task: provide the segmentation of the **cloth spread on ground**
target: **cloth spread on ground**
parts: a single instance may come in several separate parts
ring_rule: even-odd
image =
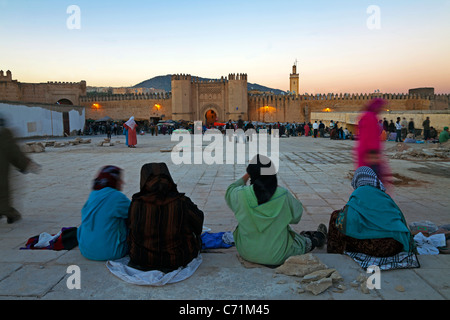
[[[77,228],[73,227],[68,228],[62,228],[61,231],[56,234],[52,235],[48,233],[44,232],[39,235],[29,238],[25,246],[19,249],[23,250],[27,249],[36,250],[53,250],[57,251],[66,250],[70,250],[74,248],[78,245],[77,236]]]
[[[375,257],[361,253],[349,252],[345,251],[345,254],[349,256],[365,270],[369,267],[373,266],[377,266],[383,271],[398,269],[420,268],[420,264],[415,253],[413,252],[401,252],[395,256],[389,257]]]
[[[132,268],[128,266],[129,260],[130,260],[129,256],[113,261],[107,261],[106,266],[115,276],[129,283],[144,286],[163,286],[172,283],[180,282],[192,276],[202,262],[202,258],[200,254],[195,258],[185,267],[181,267],[174,271],[167,273],[157,270],[147,271],[143,271]]]
[[[234,245],[234,241],[233,234],[230,231],[226,232],[212,233],[206,232],[201,235],[202,243],[202,249],[204,249],[228,248],[232,247]]]

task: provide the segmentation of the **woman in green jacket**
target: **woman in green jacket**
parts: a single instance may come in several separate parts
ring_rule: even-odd
[[[291,256],[304,254],[312,250],[316,247],[323,247],[326,237],[326,225],[320,225],[317,231],[299,234],[293,231],[289,225],[299,223],[303,212],[302,204],[287,189],[278,186],[277,181],[276,170],[269,158],[258,154],[250,163],[244,176],[229,186],[225,196],[227,204],[234,213],[238,222],[238,226],[233,234],[236,247],[240,255],[247,261],[272,266],[277,266],[283,264],[285,260]],[[250,186],[246,185],[250,178]]]

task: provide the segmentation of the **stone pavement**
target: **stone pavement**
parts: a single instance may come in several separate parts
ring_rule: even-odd
[[[77,248],[70,251],[39,251],[21,250],[27,239],[43,232],[56,233],[64,227],[78,226],[80,222],[80,211],[90,192],[92,180],[100,167],[109,164],[117,165],[125,170],[125,184],[123,192],[130,198],[138,190],[141,165],[150,162],[167,162],[180,191],[186,193],[205,213],[205,224],[212,232],[231,231],[236,227],[235,218],[225,203],[224,194],[227,186],[245,173],[245,165],[173,165],[169,152],[159,151],[176,144],[167,136],[154,137],[147,135],[138,137],[138,148],[130,149],[124,146],[124,136],[113,137],[112,141],[123,142],[110,147],[96,146],[105,136],[93,136],[91,144],[58,148],[48,147],[45,152],[29,155],[43,167],[39,175],[22,175],[16,171],[12,172],[15,206],[24,216],[20,222],[8,226],[5,219],[0,220],[0,299],[43,300],[269,300],[448,300],[450,296],[450,259],[448,255],[418,256],[422,268],[381,272],[381,289],[364,293],[350,285],[364,271],[347,256],[326,254],[324,249],[313,252],[325,265],[338,270],[343,277],[346,290],[338,293],[330,289],[317,296],[301,291],[299,278],[277,274],[269,267],[247,268],[238,260],[236,248],[213,250],[202,253],[203,263],[192,277],[180,283],[159,287],[141,287],[129,284],[112,275],[103,262],[89,261],[82,256]],[[328,225],[331,212],[344,206],[352,190],[348,173],[353,169],[352,154],[353,142],[298,137],[280,139],[279,184],[289,189],[304,204],[304,214],[299,224],[292,227],[297,231],[314,229],[321,223]],[[428,219],[438,225],[450,224],[449,196],[449,162],[390,160],[391,169],[400,179],[395,187],[393,196],[409,223]],[[68,266],[79,265],[81,277],[81,290],[67,288]],[[59,137],[58,141],[74,140]],[[393,147],[394,143],[387,143],[387,148]]]

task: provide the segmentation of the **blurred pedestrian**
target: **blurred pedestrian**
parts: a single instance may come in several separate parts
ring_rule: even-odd
[[[4,119],[0,117],[0,218],[6,216],[8,224],[11,224],[21,219],[21,214],[16,209],[11,206],[10,180],[9,174],[10,172],[10,164],[17,168],[20,172],[25,174],[30,172],[35,174],[39,172],[40,166],[38,165],[24,154],[16,142],[10,129],[6,127]]]
[[[429,139],[430,137],[430,120],[428,116],[425,121],[424,120],[422,125],[424,130],[424,139],[425,141]]]
[[[377,98],[370,101],[364,113],[360,117],[358,122],[359,134],[358,140],[356,144],[356,150],[355,155],[356,157],[355,170],[363,166],[372,168],[377,174],[381,181],[387,185],[387,180],[390,174],[388,168],[387,161],[384,160],[383,153],[384,146],[381,140],[381,131],[378,122],[378,115],[387,102],[382,99]]]

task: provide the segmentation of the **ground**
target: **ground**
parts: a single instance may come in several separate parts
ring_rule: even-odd
[[[175,145],[169,136],[139,136],[137,149],[126,148],[124,136],[112,136],[112,142],[121,141],[110,147],[97,146],[106,136],[89,136],[82,139],[92,139],[91,144],[81,144],[59,148],[47,147],[45,152],[29,154],[43,168],[39,175],[23,175],[14,170],[12,174],[15,207],[23,214],[23,220],[9,226],[4,219],[0,220],[0,299],[229,299],[273,299],[277,300],[334,299],[450,299],[450,261],[446,255],[421,257],[422,268],[415,270],[398,270],[383,274],[383,290],[373,291],[365,295],[348,285],[363,271],[346,256],[330,255],[323,249],[314,252],[327,264],[341,272],[349,289],[342,293],[327,292],[317,297],[307,293],[298,293],[299,280],[276,274],[270,268],[246,268],[237,260],[235,248],[215,250],[203,254],[203,263],[191,278],[181,283],[158,288],[137,287],[120,280],[110,273],[103,262],[89,261],[82,256],[77,248],[65,252],[20,250],[28,239],[43,232],[56,233],[64,227],[80,226],[80,210],[88,198],[96,172],[104,165],[116,165],[124,169],[124,192],[129,198],[138,191],[141,165],[151,162],[166,162],[180,191],[186,193],[205,213],[204,226],[214,232],[233,231],[237,224],[234,216],[225,203],[224,194],[227,187],[245,173],[246,164],[202,165],[173,165],[170,152],[162,152]],[[292,228],[297,231],[315,230],[320,223],[328,225],[330,214],[345,205],[352,191],[349,176],[354,169],[352,153],[354,141],[335,141],[323,138],[290,137],[280,139],[279,184],[287,188],[303,203],[304,213],[300,223]],[[392,195],[409,222],[428,220],[438,225],[450,224],[449,198],[448,194],[450,161],[416,161],[389,159],[390,168],[397,178]],[[72,264],[81,268],[81,290],[68,290],[66,283],[69,275],[66,271]],[[401,293],[393,289],[401,283],[406,291]],[[395,142],[386,142],[386,151],[396,146]],[[56,138],[58,142],[73,140],[75,138]],[[189,288],[194,288],[194,294],[187,294]]]

